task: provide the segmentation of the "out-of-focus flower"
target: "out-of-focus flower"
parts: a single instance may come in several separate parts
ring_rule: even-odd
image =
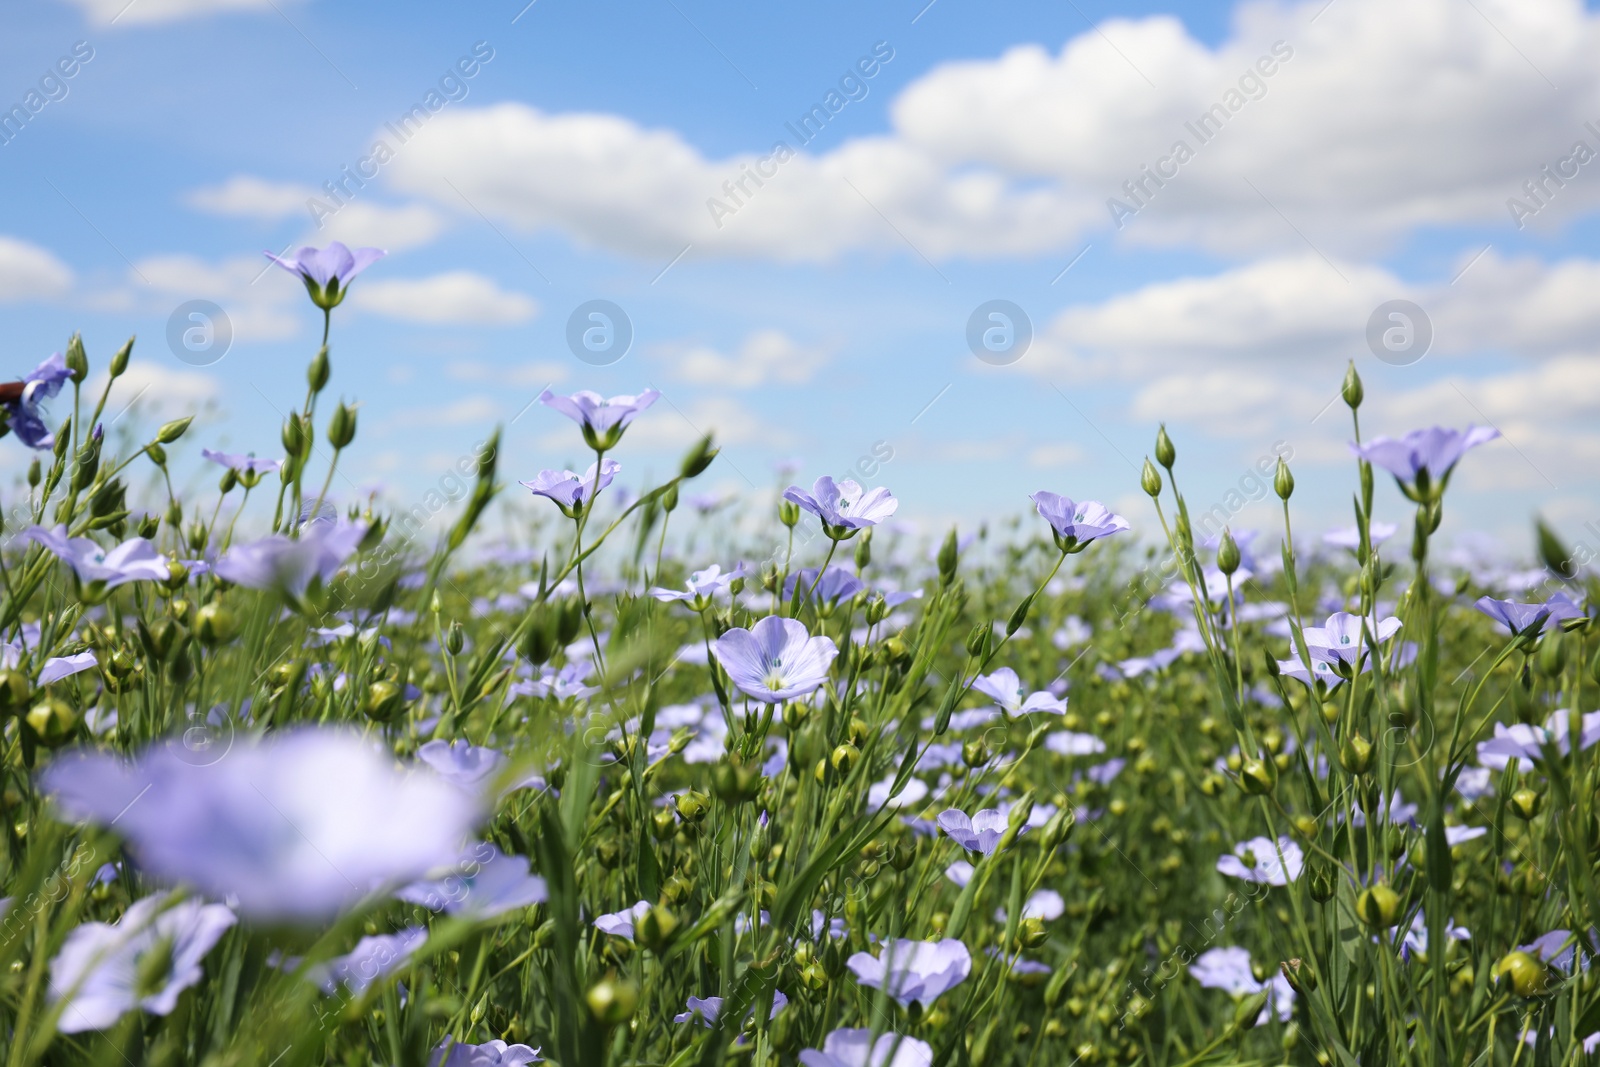
[[[1069,498],[1047,491],[1040,491],[1030,495],[1038,513],[1050,524],[1055,542],[1064,553],[1081,552],[1091,541],[1130,529],[1128,521],[1096,501],[1075,502]]]
[[[1254,883],[1283,886],[1299,877],[1303,868],[1303,854],[1299,846],[1287,836],[1274,840],[1258,837],[1236,845],[1232,854],[1225,854],[1217,860],[1216,869],[1223,874]]]
[[[328,522],[313,521],[305,526],[298,540],[279,534],[269,535],[253,542],[232,546],[215,565],[214,573],[223,579],[248,588],[277,590],[293,596],[302,595],[314,580],[331,581],[343,565],[358,549],[367,532],[367,524],[340,519]]]
[[[967,979],[971,968],[971,956],[965,944],[958,939],[945,939],[937,942],[897,939],[886,944],[878,958],[864,952],[853,953],[846,965],[855,973],[860,984],[874,988],[881,988],[905,1008],[915,1001],[929,1007],[940,995]]]
[[[1499,431],[1490,427],[1469,427],[1465,431],[1439,427],[1412,431],[1399,440],[1382,435],[1362,444],[1352,442],[1351,449],[1356,455],[1393,475],[1407,497],[1415,501],[1435,498],[1442,492],[1454,467],[1467,450],[1499,437]]]
[[[1037,691],[1025,696],[1024,689],[1016,672],[1008,667],[1002,667],[991,674],[977,677],[972,684],[973,689],[991,697],[1008,717],[1013,717],[1038,712],[1064,715],[1067,705],[1066,699],[1057,697],[1047,691]]]
[[[456,870],[442,878],[413,883],[395,894],[399,899],[435,910],[476,919],[488,919],[544,901],[548,898],[545,880],[530,873],[529,862],[521,856],[507,856],[492,844],[480,843],[464,853]]]
[[[1256,1021],[1256,1026],[1265,1023],[1274,1010],[1281,1022],[1287,1022],[1292,1017],[1295,993],[1283,975],[1276,972],[1265,984],[1254,977],[1250,954],[1246,949],[1238,947],[1224,947],[1209,950],[1201,954],[1189,968],[1190,973],[1202,987],[1222,990],[1235,998],[1250,996],[1265,990],[1269,994],[1267,1003]]]
[[[326,311],[338,306],[347,294],[350,282],[369,266],[387,254],[384,250],[368,247],[352,250],[341,242],[335,241],[322,250],[307,245],[282,258],[268,251],[264,253],[272,262],[300,277],[315,304]]]
[[[65,382],[72,377],[62,353],[55,353],[27,375],[18,397],[4,402],[9,426],[28,447],[42,450],[52,448],[55,442],[53,433],[44,422],[40,409],[41,402],[56,396]]]
[[[651,903],[641,900],[631,908],[623,911],[602,915],[594,919],[594,926],[605,934],[622,937],[631,941],[634,936],[634,924],[650,911]]]
[[[548,696],[559,700],[584,699],[600,691],[598,687],[586,685],[585,681],[594,668],[586,661],[566,664],[558,670],[547,666],[543,668],[540,678],[516,683],[509,688],[513,695]]]
[[[1092,735],[1067,731],[1059,731],[1047,735],[1044,742],[1045,748],[1062,756],[1078,756],[1099,754],[1106,751],[1106,746],[1103,741]]]
[[[570,470],[542,470],[534,480],[519,482],[537,496],[542,496],[555,502],[568,517],[576,518],[587,500],[610,485],[620,469],[620,463],[608,459],[598,464],[598,484],[596,484],[597,464],[591,464],[581,476]]]
[[[651,596],[661,602],[686,601],[694,611],[702,611],[711,606],[715,597],[725,591],[733,581],[745,575],[744,563],[738,563],[731,571],[723,573],[719,565],[715,564],[691,574],[684,590],[677,590],[655,587],[649,591]]]
[[[874,1042],[871,1029],[840,1029],[827,1034],[822,1050],[806,1049],[801,1051],[799,1059],[803,1067],[932,1067],[933,1050],[926,1042],[893,1033],[881,1033]]]
[[[396,934],[364,936],[350,953],[306,968],[306,978],[330,995],[342,984],[353,994],[359,995],[375,982],[402,969],[416,950],[426,942],[428,934],[426,928],[409,927]]]
[[[207,460],[241,473],[264,473],[277,470],[282,466],[281,460],[260,458],[251,453],[247,455],[226,453],[203,448],[201,454]]]
[[[22,531],[23,538],[39,543],[71,567],[80,581],[108,590],[129,582],[142,580],[167,581],[171,572],[167,559],[158,553],[151,542],[141,537],[132,538],[109,550],[88,537],[68,537],[66,526],[59,525],[51,529],[39,526],[31,526]]]
[[[1427,955],[1429,939],[1426,917],[1420,909],[1414,917],[1410,928],[1404,936],[1402,943],[1402,957],[1408,960],[1414,955]],[[1466,928],[1455,926],[1452,920],[1446,920],[1444,931],[1447,940],[1470,940],[1471,934]]]
[[[712,653],[737,687],[748,696],[765,703],[781,703],[812,693],[826,681],[830,667],[838,651],[833,641],[825,636],[811,637],[802,621],[767,615],[750,629],[734,628],[724,633],[712,646]]]
[[[847,479],[837,482],[829,475],[817,478],[811,491],[807,492],[798,486],[790,486],[784,493],[784,498],[819,519],[827,535],[834,540],[847,539],[861,529],[875,525],[891,517],[898,508],[898,500],[885,488],[880,486],[866,492],[855,480]]]
[[[907,779],[899,794],[891,798],[890,793],[896,777],[892,774],[869,787],[867,810],[875,812],[884,808],[899,809],[915,806],[927,797],[930,788],[923,782],[915,777]]]
[[[818,579],[818,568],[805,568],[790,574],[784,586],[783,595],[786,601],[792,599],[797,589],[823,603],[829,604],[852,597],[866,589],[866,584],[847,569],[839,566],[829,566]]]
[[[1544,604],[1526,604],[1508,600],[1498,600],[1485,596],[1475,602],[1475,608],[1507,628],[1515,636],[1542,632],[1562,620],[1583,617],[1584,610],[1563,592],[1558,591]]]
[[[1519,770],[1525,773],[1534,769],[1534,764],[1545,759],[1545,746],[1552,745],[1563,757],[1570,752],[1570,711],[1559,709],[1550,714],[1543,728],[1519,723],[1508,727],[1496,722],[1492,739],[1476,745],[1480,766],[1497,771],[1504,770],[1510,762],[1515,761]],[[1581,716],[1580,750],[1585,750],[1600,740],[1600,710]]]
[[[50,1000],[63,1003],[57,1028],[65,1034],[108,1029],[125,1013],[135,1009],[166,1016],[176,1007],[180,993],[202,980],[201,960],[237,920],[230,908],[193,899],[174,902],[169,892],[134,901],[116,925],[94,922],[82,924],[71,932],[50,965]]]
[[[336,914],[370,892],[406,882],[454,862],[481,810],[477,801],[429,773],[404,771],[374,745],[344,731],[303,728],[274,734],[262,740],[239,738],[222,758],[201,767],[181,744],[156,744],[131,765],[104,753],[86,753],[63,756],[45,770],[41,783],[67,817],[114,827],[126,838],[143,871],[154,878],[192,884],[211,897],[237,899],[237,910],[251,917],[272,920],[313,920]]]
[[[969,818],[964,812],[951,808],[941,813],[936,821],[948,836],[970,852],[977,852],[987,856],[992,855],[1007,827],[1007,816],[996,809],[981,809]]]
[[[726,1000],[721,997],[708,997],[704,998],[689,996],[686,1003],[687,1011],[674,1016],[674,1023],[698,1021],[708,1028],[714,1025]],[[775,1018],[788,1004],[788,997],[780,991],[774,989],[773,1002],[769,1018]]]
[[[592,391],[583,390],[568,396],[557,395],[547,389],[538,397],[539,402],[556,410],[578,423],[586,443],[598,452],[615,448],[629,424],[642,412],[650,407],[660,396],[658,390],[648,389],[637,395],[621,395],[607,399]]]
[[[1331,547],[1344,548],[1354,551],[1360,547],[1360,529],[1354,526],[1329,532],[1323,535],[1322,541]],[[1369,525],[1369,537],[1372,546],[1380,545],[1392,537],[1399,530],[1396,524],[1373,521]]]
[[[455,1042],[437,1047],[431,1055],[428,1067],[525,1067],[529,1064],[543,1062],[540,1049],[521,1044],[508,1045],[504,1040],[497,1039],[478,1045]]]

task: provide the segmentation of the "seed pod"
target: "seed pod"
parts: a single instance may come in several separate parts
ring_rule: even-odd
[[[1230,576],[1238,570],[1241,562],[1241,554],[1229,528],[1225,527],[1222,534],[1217,553],[1217,567],[1225,575]]]
[[[331,372],[327,345],[323,345],[308,366],[307,375],[308,386],[313,394],[319,394],[325,387],[329,379]]]
[[[1345,403],[1353,411],[1358,409],[1364,398],[1364,388],[1352,360],[1342,383],[1341,395]]]
[[[1508,984],[1517,995],[1526,998],[1538,997],[1546,992],[1548,987],[1548,972],[1543,963],[1525,951],[1517,950],[1506,955],[1495,966],[1493,976],[1499,981]]]
[[[617,1025],[630,1019],[638,1007],[639,989],[634,982],[608,977],[597,983],[589,989],[585,997],[586,1003],[595,1020],[607,1026]]]
[[[1538,816],[1542,808],[1543,796],[1537,792],[1525,787],[1514,792],[1509,799],[1508,804],[1514,814],[1525,821],[1530,821]]]
[[[1341,763],[1348,774],[1365,775],[1370,767],[1373,748],[1370,742],[1366,741],[1359,733],[1352,733],[1340,750]]]
[[[1365,890],[1357,897],[1355,910],[1363,923],[1374,929],[1387,929],[1393,927],[1398,921],[1402,903],[1401,896],[1386,884],[1378,883]]]
[[[388,722],[393,720],[405,706],[403,689],[393,681],[381,680],[369,685],[363,711],[368,718],[377,722]]]
[[[356,433],[357,415],[354,408],[342,402],[336,406],[330,421],[327,433],[328,442],[337,450],[345,448],[352,442]]]
[[[1175,447],[1168,434],[1163,423],[1159,426],[1155,447],[1156,460],[1170,473],[1175,462],[1176,456]]]
[[[955,578],[959,562],[959,544],[956,527],[952,526],[941,545],[937,558],[937,562],[940,573],[942,585],[949,585]]]
[[[833,751],[830,757],[830,762],[835,771],[837,771],[841,778],[849,775],[861,758],[861,751],[854,745],[847,742],[837,746]]]
[[[693,478],[704,472],[716,458],[720,450],[713,445],[713,438],[709,434],[700,439],[685,457],[680,468],[680,475],[686,479]]]
[[[1259,759],[1253,758],[1243,762],[1239,774],[1240,785],[1244,792],[1251,795],[1263,795],[1271,793],[1277,783],[1277,767],[1272,759]]]
[[[215,647],[225,643],[231,639],[236,629],[235,617],[221,602],[214,601],[205,605],[196,613],[195,626],[196,635],[202,643],[208,647]]]
[[[1147,456],[1144,461],[1141,473],[1141,488],[1153,499],[1159,497],[1163,487],[1163,483],[1159,473]]]
[[[1295,485],[1294,478],[1285,460],[1280,456],[1278,460],[1274,480],[1274,490],[1281,500],[1287,502],[1292,495]]]
[[[159,428],[156,437],[156,441],[161,444],[170,444],[182,437],[193,421],[193,416],[169,421]]]
[[[77,715],[67,703],[59,699],[49,698],[34,706],[27,714],[26,721],[42,743],[51,748],[59,747],[70,739],[77,725]]]

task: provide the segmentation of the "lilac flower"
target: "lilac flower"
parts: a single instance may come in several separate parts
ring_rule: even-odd
[[[1130,529],[1127,519],[1113,513],[1102,504],[1095,501],[1076,503],[1069,498],[1047,491],[1038,491],[1029,498],[1035,503],[1038,514],[1049,522],[1055,542],[1064,553],[1081,552],[1091,541]]]
[[[1492,773],[1488,767],[1470,768],[1462,769],[1456,780],[1456,791],[1469,802],[1493,794]]]
[[[545,880],[530,873],[528,860],[519,856],[507,856],[492,844],[481,842],[462,855],[457,870],[442,878],[413,883],[395,894],[399,899],[450,914],[484,920],[545,901],[548,895]]]
[[[881,1033],[874,1042],[872,1029],[838,1029],[827,1035],[822,1050],[806,1049],[800,1052],[799,1061],[802,1067],[932,1067],[933,1049],[924,1041],[891,1033]]]
[[[246,455],[226,453],[202,448],[201,456],[206,459],[237,472],[248,474],[260,474],[280,469],[282,464],[281,460],[257,458],[253,453]]]
[[[703,998],[689,996],[686,1005],[688,1010],[674,1016],[674,1023],[698,1021],[708,1028],[713,1026],[725,1002],[724,998],[715,996]],[[788,1004],[788,997],[780,991],[774,990],[773,1003],[769,1018],[775,1018]]]
[[[97,666],[99,662],[94,652],[87,651],[70,656],[47,658],[40,670],[36,684],[44,686]],[[19,664],[23,649],[17,645],[6,643],[0,645],[0,667],[13,668]]]
[[[830,476],[825,475],[815,480],[811,493],[792,485],[784,493],[784,498],[820,519],[825,533],[834,541],[848,539],[861,529],[875,525],[892,516],[898,508],[898,500],[885,488],[880,486],[865,492],[858,483],[850,479],[837,482]]]
[[[971,968],[971,957],[966,945],[958,939],[946,939],[936,942],[898,939],[887,943],[880,958],[864,952],[854,953],[847,961],[847,966],[855,973],[859,984],[873,988],[881,988],[906,1008],[914,1001],[928,1007],[941,995],[967,978]]]
[[[1216,869],[1223,874],[1257,884],[1283,886],[1298,878],[1303,868],[1303,855],[1299,846],[1289,837],[1279,837],[1276,842],[1263,837],[1258,837],[1234,846],[1233,854],[1225,854],[1217,860]]]
[[[1563,620],[1583,617],[1584,610],[1563,592],[1558,591],[1544,604],[1525,604],[1507,600],[1497,600],[1484,596],[1475,602],[1475,608],[1507,628],[1513,636],[1537,634],[1549,629],[1551,625]]]
[[[1066,699],[1056,697],[1047,691],[1037,691],[1025,697],[1023,687],[1016,672],[1008,667],[1003,667],[986,676],[979,676],[972,684],[973,689],[993,698],[1008,718],[1038,712],[1042,712],[1060,715],[1065,713],[1067,704]]]
[[[232,546],[215,565],[214,573],[225,580],[247,588],[276,590],[293,597],[301,596],[314,580],[329,582],[360,546],[368,530],[365,524],[341,519],[329,522],[314,522],[304,527],[299,540],[275,533],[254,542]]]
[[[159,554],[148,540],[136,537],[108,550],[86,537],[68,537],[65,525],[58,525],[52,529],[32,525],[22,532],[23,538],[41,544],[71,567],[79,580],[95,588],[108,590],[129,582],[142,580],[165,581],[172,575],[167,559]]]
[[[1063,620],[1063,625],[1051,637],[1052,644],[1060,651],[1066,651],[1090,640],[1094,634],[1092,628],[1076,615],[1072,615]]]
[[[490,786],[507,763],[505,756],[494,748],[474,746],[465,741],[446,742],[440,738],[424,743],[417,751],[417,758],[446,781],[473,796],[488,799]],[[534,775],[508,787],[504,792],[511,792],[521,788],[544,788],[543,780]]]
[[[767,616],[756,623],[752,629],[734,628],[727,631],[712,645],[712,653],[736,686],[748,696],[765,703],[780,703],[810,694],[824,683],[838,650],[832,640],[824,636],[811,637],[802,622],[778,616]]]
[[[1563,708],[1550,713],[1543,728],[1519,723],[1509,727],[1496,722],[1493,738],[1477,745],[1479,762],[1483,767],[1499,771],[1515,760],[1519,770],[1525,773],[1534,769],[1535,763],[1543,761],[1546,746],[1553,746],[1563,757],[1570,752],[1570,713]],[[1600,740],[1600,710],[1581,716],[1579,750],[1585,750]]]
[[[347,294],[350,282],[370,265],[387,254],[384,250],[369,247],[352,250],[341,242],[335,241],[323,249],[303,246],[284,258],[269,252],[264,253],[274,263],[300,277],[316,306],[327,312],[339,305]]]
[[[1147,657],[1134,657],[1118,662],[1117,667],[1125,677],[1132,678],[1148,673],[1155,673],[1163,670],[1181,657],[1183,651],[1170,648],[1159,650]]]
[[[1428,949],[1429,937],[1425,915],[1419,910],[1416,914],[1409,929],[1404,936],[1401,949],[1402,958],[1409,960],[1414,956],[1425,957]],[[1454,926],[1453,919],[1446,922],[1444,932],[1447,939],[1459,941],[1471,939],[1470,933],[1466,928]]]
[[[496,1039],[482,1044],[474,1045],[453,1041],[447,1046],[442,1044],[433,1051],[427,1067],[525,1067],[529,1064],[542,1062],[541,1050],[522,1044],[507,1045],[503,1040]]]
[[[691,574],[684,590],[673,590],[654,586],[649,595],[662,602],[686,601],[694,611],[704,611],[712,605],[715,596],[728,589],[733,581],[746,574],[743,563],[738,563],[731,571],[723,573],[717,563]]]
[[[1367,655],[1369,638],[1376,644],[1383,644],[1400,629],[1402,624],[1398,618],[1391,617],[1379,620],[1357,616],[1341,611],[1329,616],[1324,627],[1308,627],[1303,630],[1304,641],[1312,659],[1329,663],[1343,676],[1347,676]]]
[[[876,812],[886,807],[893,809],[902,809],[920,804],[928,795],[929,787],[918,778],[908,778],[898,795],[891,797],[890,792],[894,784],[895,775],[891,774],[868,788],[867,811]]]
[[[1118,776],[1126,764],[1126,759],[1117,757],[1091,767],[1087,770],[1086,775],[1090,781],[1103,786],[1108,785]]]
[[[306,968],[306,978],[330,995],[342,984],[353,994],[360,995],[375,982],[402,969],[413,954],[427,941],[428,931],[420,927],[409,927],[395,934],[366,936],[361,939],[350,953]]]
[[[1077,756],[1098,754],[1106,751],[1106,746],[1103,741],[1092,735],[1067,731],[1060,731],[1047,735],[1043,744],[1049,750],[1063,756]]]
[[[634,936],[634,924],[650,910],[651,904],[647,901],[641,900],[630,909],[600,916],[594,920],[594,926],[603,933],[613,936],[620,936],[631,941]]]
[[[1037,918],[1044,921],[1053,921],[1065,913],[1065,901],[1059,892],[1049,889],[1041,889],[1033,893],[1023,905],[1021,915],[1023,919]],[[1007,920],[1006,911],[1002,908],[995,911],[995,920],[997,924],[1005,924]],[[969,864],[966,875],[970,878],[971,869]],[[951,872],[947,869],[947,876]],[[964,887],[965,881],[960,883]]]
[[[583,684],[593,668],[589,662],[568,663],[558,670],[549,666],[543,667],[540,679],[519,682],[510,687],[512,695],[549,696],[559,701],[568,699],[581,700],[599,692],[600,688]]]
[[[1268,1001],[1257,1020],[1256,1025],[1264,1024],[1274,1010],[1281,1022],[1287,1022],[1292,1016],[1295,993],[1282,974],[1275,974],[1263,984],[1254,977],[1249,951],[1239,947],[1214,948],[1200,955],[1189,968],[1190,973],[1202,987],[1222,990],[1237,999],[1264,991],[1269,992]]]
[[[940,813],[937,820],[938,824],[950,838],[970,852],[978,852],[985,856],[992,856],[1007,827],[1007,817],[996,809],[982,809],[969,818],[965,813],[953,808]]]
[[[554,501],[568,518],[577,518],[586,500],[608,487],[620,469],[620,463],[607,459],[598,465],[598,485],[596,485],[596,464],[591,464],[581,476],[570,470],[544,470],[532,481],[520,482],[536,496],[542,496]]]
[[[586,444],[597,452],[608,451],[616,446],[628,425],[642,412],[650,407],[661,396],[657,390],[649,389],[635,396],[622,395],[607,399],[592,391],[582,390],[568,397],[557,395],[547,389],[538,398],[539,402],[560,412],[579,424]]]
[[[1489,427],[1470,426],[1463,431],[1438,427],[1410,432],[1401,439],[1380,436],[1364,444],[1351,443],[1352,451],[1366,461],[1391,473],[1407,497],[1414,501],[1434,499],[1442,493],[1455,466],[1467,450],[1499,437],[1499,431]]]
[[[1529,944],[1517,946],[1520,950],[1536,955],[1543,961],[1564,972],[1571,973],[1576,958],[1581,969],[1588,970],[1590,957],[1579,949],[1579,939],[1568,929],[1554,929],[1539,937]],[[1600,938],[1591,931],[1590,942],[1600,949]]]
[[[116,925],[94,922],[82,924],[73,930],[50,965],[50,1001],[63,1004],[57,1029],[66,1034],[108,1029],[126,1012],[137,1009],[161,1016],[173,1012],[181,992],[202,980],[201,960],[237,920],[230,908],[193,899],[174,902],[169,892],[135,901]]]
[[[28,447],[42,450],[52,448],[55,442],[53,434],[43,421],[39,406],[42,401],[57,396],[63,384],[72,377],[62,354],[55,353],[29,373],[23,381],[23,388],[18,398],[4,402],[9,426]]]
[[[818,568],[805,568],[788,576],[783,592],[784,598],[790,601],[794,596],[797,588],[805,595],[812,595],[820,603],[831,604],[854,596],[867,588],[865,583],[847,569],[839,566],[829,566],[818,579]]]
[[[280,731],[264,739],[238,738],[221,761],[198,766],[191,751],[170,742],[147,749],[133,765],[99,752],[62,756],[44,771],[41,784],[68,818],[111,826],[126,839],[143,872],[158,879],[190,883],[212,898],[234,897],[245,915],[272,920],[309,920],[330,917],[373,890],[404,883],[454,862],[481,809],[476,801],[430,774],[402,772],[382,750],[350,733],[314,728]]]
[[[1276,661],[1279,671],[1283,676],[1296,679],[1309,686],[1318,681],[1325,683],[1331,689],[1344,681],[1330,662],[1313,657],[1311,661],[1311,671],[1307,672],[1304,662],[1296,656],[1289,659]]]

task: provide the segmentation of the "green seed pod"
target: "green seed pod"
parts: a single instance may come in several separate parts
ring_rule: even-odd
[[[674,804],[679,816],[688,824],[697,824],[702,821],[710,810],[711,798],[706,794],[691,790],[680,794],[675,799]]]
[[[1365,775],[1371,766],[1373,746],[1358,733],[1352,733],[1340,750],[1341,762],[1346,772],[1357,775]]]
[[[981,738],[964,742],[962,750],[962,761],[969,768],[976,768],[985,764],[991,759],[992,754],[988,744]]]
[[[1249,795],[1263,795],[1271,793],[1277,783],[1277,769],[1275,761],[1270,758],[1264,759],[1253,758],[1242,762],[1239,773],[1240,787]]]
[[[1342,384],[1341,393],[1343,400],[1352,411],[1358,410],[1364,398],[1364,389],[1360,378],[1351,360]]]
[[[1153,499],[1159,497],[1163,487],[1162,477],[1147,456],[1144,461],[1141,473],[1141,488]]]
[[[638,986],[634,982],[608,977],[593,985],[585,995],[586,1003],[595,1020],[604,1025],[613,1026],[627,1021],[637,1010],[640,995]]]
[[[382,680],[369,685],[362,711],[370,719],[376,722],[390,722],[405,708],[404,692],[401,686],[392,681]]]
[[[1531,789],[1525,787],[1514,792],[1508,800],[1508,805],[1514,814],[1525,821],[1530,821],[1538,816],[1542,809],[1543,798],[1541,794]]]
[[[1398,922],[1402,903],[1401,896],[1386,884],[1378,883],[1363,891],[1356,899],[1356,913],[1362,922],[1373,929],[1387,929],[1392,927]]]
[[[159,428],[156,437],[156,441],[161,444],[170,444],[182,437],[193,421],[193,416],[169,421]]]
[[[1299,958],[1294,958],[1280,963],[1280,969],[1286,980],[1295,992],[1303,996],[1317,989],[1317,980],[1314,970]]]
[[[1278,460],[1274,480],[1274,489],[1280,500],[1287,502],[1292,495],[1295,485],[1294,478],[1285,460],[1280,456]]]
[[[778,507],[778,513],[780,521],[785,527],[792,528],[796,526],[799,520],[800,512],[799,506],[786,499],[780,501]]]
[[[1156,461],[1170,473],[1175,462],[1176,456],[1175,447],[1168,434],[1163,423],[1159,428],[1155,446]]]
[[[464,630],[458,621],[453,621],[446,632],[445,649],[452,657],[460,655],[464,649],[465,643],[465,637]]]
[[[26,721],[42,743],[51,748],[59,747],[69,741],[78,723],[77,715],[67,703],[59,699],[49,698],[35,705],[27,714]]]
[[[312,394],[319,394],[327,385],[331,371],[328,352],[328,348],[325,344],[320,349],[309,365],[307,372],[307,381]]]
[[[195,625],[195,633],[203,645],[214,648],[231,640],[236,630],[236,621],[232,612],[219,602],[214,601],[201,607],[196,614]]]
[[[1230,576],[1238,570],[1241,562],[1241,554],[1229,528],[1225,527],[1222,533],[1217,553],[1217,567],[1225,575]]]
[[[830,762],[834,770],[843,778],[849,775],[861,758],[861,751],[854,745],[846,741],[834,749],[830,757]]]
[[[941,544],[937,558],[937,562],[941,578],[941,584],[947,586],[953,582],[957,572],[959,561],[959,542],[956,527],[952,526]]]
[[[0,669],[0,716],[20,713],[27,708],[32,696],[30,681],[26,674],[14,668]]]
[[[1499,981],[1509,985],[1517,995],[1526,998],[1533,998],[1543,995],[1548,990],[1548,971],[1543,963],[1525,951],[1517,950],[1506,955],[1495,966],[1493,976]]]
[[[705,471],[719,454],[720,449],[714,447],[712,437],[708,434],[702,438],[686,455],[680,467],[680,475],[686,479],[694,478]]]
[[[356,433],[357,415],[354,408],[342,402],[337,405],[329,423],[327,434],[328,441],[336,450],[345,448],[352,442]]]

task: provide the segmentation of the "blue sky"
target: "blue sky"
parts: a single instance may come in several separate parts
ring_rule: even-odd
[[[1491,421],[1506,435],[1463,467],[1446,532],[1485,529],[1521,549],[1535,509],[1600,548],[1600,448],[1596,230],[1600,164],[1573,158],[1576,141],[1600,152],[1600,84],[1591,64],[1600,24],[1581,3],[1419,0],[1399,12],[1376,0],[1275,4],[820,3],[784,10],[691,0],[433,5],[267,0],[70,0],[12,10],[0,47],[0,108],[18,104],[81,41],[94,52],[0,151],[0,308],[9,374],[23,374],[79,328],[101,361],[131,332],[139,335],[125,428],[202,405],[192,444],[271,453],[317,338],[318,316],[291,277],[267,266],[260,249],[337,239],[389,248],[335,315],[332,390],[363,405],[343,492],[382,482],[392,504],[409,504],[498,422],[508,423],[503,468],[512,479],[582,459],[571,427],[530,400],[543,388],[664,393],[619,453],[627,476],[667,470],[698,429],[718,429],[727,457],[707,478],[730,491],[768,490],[776,460],[799,458],[802,478],[846,473],[861,455],[893,450],[874,478],[903,498],[902,515],[928,525],[1018,513],[1036,488],[1107,500],[1148,528],[1135,470],[1163,418],[1177,438],[1190,502],[1221,503],[1261,457],[1291,451],[1307,527],[1348,522],[1348,417],[1327,405],[1350,358],[1368,381],[1367,433]],[[444,83],[448,101],[319,229],[307,202],[358,160],[476,47],[472,77]],[[606,368],[579,362],[565,343],[568,315],[596,297],[624,307],[636,335],[627,356]],[[1391,298],[1422,306],[1435,335],[1425,359],[1405,367],[1380,363],[1364,339],[1370,313]],[[173,309],[196,298],[222,306],[236,334],[226,357],[203,367],[177,359],[164,338]],[[967,348],[968,317],[990,299],[1012,300],[1033,322],[1033,345],[1015,364],[989,367]],[[876,49],[880,58],[808,145],[787,129]],[[798,152],[738,205],[720,190],[782,140]],[[1177,170],[1117,227],[1109,204],[1146,165]],[[1571,176],[1531,201],[1521,186],[1565,158]],[[1184,125],[1221,102],[1227,123],[1203,144]],[[1246,503],[1234,524],[1276,529],[1271,508]],[[20,473],[28,457],[8,439],[0,472]],[[1397,494],[1385,486],[1379,517],[1406,519]],[[1537,208],[1518,228],[1509,199]],[[1162,165],[1180,139],[1194,158]]]

